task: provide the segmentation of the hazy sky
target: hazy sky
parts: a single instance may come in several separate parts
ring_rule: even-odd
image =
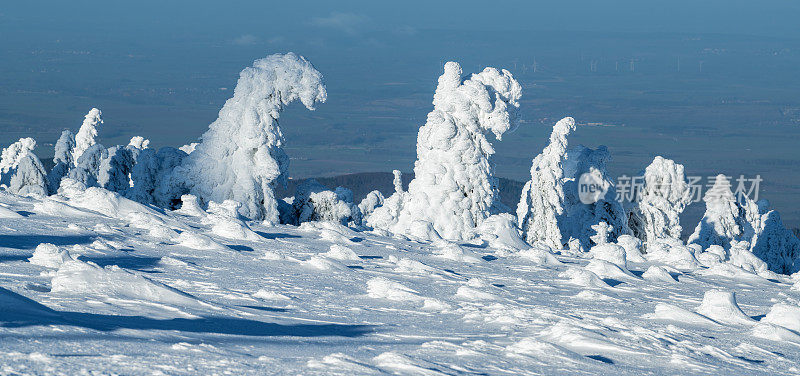
[[[97,39],[130,38],[139,39],[156,35],[166,38],[191,36],[198,39],[251,34],[257,36],[278,34],[288,39],[305,30],[325,30],[363,36],[375,30],[410,32],[417,28],[487,30],[552,30],[723,33],[797,37],[800,33],[797,23],[800,2],[767,0],[757,1],[730,0],[610,1],[584,0],[542,1],[396,1],[215,1],[143,0],[132,2],[88,1],[28,1],[5,1],[0,7],[5,33],[27,33],[52,36],[62,33],[93,34]]]

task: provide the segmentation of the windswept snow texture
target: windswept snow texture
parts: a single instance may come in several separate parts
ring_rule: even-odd
[[[277,121],[283,108],[297,99],[310,110],[314,110],[314,103],[326,101],[327,96],[321,74],[303,57],[290,53],[284,55],[277,54],[255,61],[252,67],[245,68],[241,73],[233,97],[228,100],[219,113],[219,117],[202,137],[202,141],[191,152],[181,167],[177,168],[172,178],[183,183],[187,189],[205,203],[231,199],[242,203],[241,214],[248,218],[278,223],[279,214],[274,193],[274,184],[283,184],[290,160],[283,149],[284,139]]]
[[[496,178],[493,174],[494,168],[490,158],[495,152],[488,136],[490,132],[498,140],[512,127],[521,94],[521,86],[508,71],[488,67],[464,80],[460,64],[453,62],[447,62],[439,79],[433,102],[435,108],[428,115],[426,124],[420,128],[417,140],[417,160],[414,168],[415,178],[411,181],[407,192],[398,192],[387,200],[393,205],[376,209],[369,221],[372,226],[393,232],[428,239],[439,237],[452,240],[465,240],[475,237],[475,228],[492,214],[500,212]]]
[[[411,241],[352,229],[335,222],[307,222],[298,227],[242,221],[233,202],[214,203],[204,212],[192,196],[184,196],[182,211],[157,211],[99,187],[85,189],[77,182],[66,178],[59,194],[46,198],[12,196],[0,190],[0,363],[4,374],[328,374],[426,374],[430,375],[609,374],[749,374],[796,375],[800,367],[800,276],[771,275],[768,279],[727,262],[687,267],[692,249],[677,243],[661,242],[660,261],[631,258],[639,244],[624,236],[622,244],[605,243],[578,257],[550,253],[545,246],[516,251],[521,241],[508,214],[485,221],[487,240],[464,243]]]

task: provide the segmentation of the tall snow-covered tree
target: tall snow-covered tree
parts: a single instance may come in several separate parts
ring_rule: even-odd
[[[554,249],[561,249],[565,241],[558,226],[558,217],[564,213],[564,204],[565,196],[563,186],[564,172],[563,167],[567,153],[568,142],[567,137],[575,128],[575,122],[573,118],[567,117],[556,123],[550,136],[550,141],[541,154],[534,158],[531,169],[531,180],[525,184],[517,210],[517,220],[525,238],[531,244],[541,242]]]
[[[784,225],[777,211],[773,210],[768,210],[761,215],[753,237],[750,242],[751,247],[750,250],[755,256],[767,263],[769,269],[777,273],[792,274],[800,271],[800,240],[788,229]],[[765,210],[762,205],[762,210]]]
[[[645,169],[643,186],[636,193],[636,203],[631,212],[630,224],[634,233],[648,245],[665,238],[680,239],[682,228],[679,220],[679,216],[691,201],[691,193],[685,177],[683,165],[657,155],[649,166]]]
[[[448,61],[444,68],[444,72],[439,79],[433,102],[434,108],[428,115],[426,124],[420,128],[417,140],[417,160],[414,167],[415,177],[410,183],[407,192],[397,192],[398,199],[387,198],[386,204],[373,212],[371,223],[392,232],[408,234],[413,228],[421,227],[414,222],[429,223],[442,238],[453,240],[462,240],[474,237],[476,227],[486,218],[498,211],[499,203],[496,178],[492,175],[494,168],[490,158],[495,152],[487,135],[491,133],[499,140],[505,132],[511,128],[521,92],[521,86],[508,71],[488,68],[465,79],[458,63]],[[393,204],[399,204],[399,208],[393,208]]]
[[[232,98],[227,101],[221,110],[217,119],[202,137],[202,141],[185,160],[183,165],[175,170],[174,177],[183,180],[184,187],[204,202],[234,200],[243,204],[239,211],[244,217],[277,223],[279,216],[274,191],[274,185],[285,182],[289,159],[283,149],[284,140],[278,122],[279,115],[285,106],[297,99],[312,111],[316,102],[324,102],[327,97],[321,74],[303,57],[289,53],[274,55],[255,61],[252,67],[245,68],[241,73]]]
[[[607,236],[612,243],[618,236],[626,233],[627,223],[622,206],[615,200],[616,192],[607,177],[606,165],[610,155],[606,147],[600,146],[597,150],[580,145],[568,149],[568,135],[576,129],[574,119],[568,117],[561,120],[554,125],[550,138],[550,142],[541,153],[534,158],[531,169],[531,180],[524,186],[520,201],[517,207],[517,217],[518,223],[529,243],[542,243],[554,249],[562,249],[572,238],[579,242],[582,249],[589,249],[595,244],[591,237],[596,233],[592,227],[604,222],[612,229]],[[604,185],[608,190],[604,196],[597,197],[596,201],[585,203],[580,200],[579,181],[582,174],[591,174],[593,180]]]
[[[96,108],[92,108],[87,114],[78,132],[75,136],[75,145],[72,153],[75,163],[77,163],[81,156],[91,147],[97,143],[96,138],[98,134],[97,127],[103,123],[102,116],[102,112]]]
[[[50,194],[56,193],[60,185],[61,181],[69,172],[69,171],[75,164],[73,153],[75,146],[75,136],[70,130],[64,130],[55,145],[55,152],[53,161],[54,165],[47,177],[48,181],[48,189]]]

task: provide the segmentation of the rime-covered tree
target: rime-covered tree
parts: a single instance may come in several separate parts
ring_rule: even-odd
[[[662,239],[680,239],[681,227],[679,217],[685,208],[691,201],[691,194],[684,173],[684,166],[673,161],[657,155],[649,166],[645,169],[643,186],[636,193],[636,204],[632,209],[630,223],[634,233],[648,245]]]
[[[5,148],[0,156],[0,174],[3,178],[4,184],[10,176],[9,173],[17,167],[17,166],[24,157],[36,147],[36,141],[32,138],[21,138],[21,139]]]
[[[70,169],[76,164],[73,155],[73,151],[75,147],[75,136],[70,130],[64,130],[56,143],[54,149],[55,153],[53,159],[54,165],[53,167],[47,176],[48,182],[48,190],[50,194],[56,193],[60,185],[62,179],[68,174]]]
[[[40,160],[33,152],[37,142],[31,138],[23,138],[3,150],[0,159],[0,180],[3,184],[7,184],[9,192],[21,195],[28,195],[45,196],[48,192],[46,174]]]
[[[283,149],[284,140],[278,124],[279,115],[285,106],[297,99],[312,111],[316,102],[325,102],[327,94],[322,81],[322,75],[303,57],[289,53],[272,55],[254,62],[253,66],[242,71],[233,95],[222,108],[217,119],[202,137],[202,141],[172,176],[181,179],[186,188],[204,202],[234,200],[243,204],[239,210],[245,217],[277,223],[279,215],[274,194],[274,186],[285,181],[289,160]]]
[[[31,196],[46,196],[48,193],[48,187],[47,176],[43,166],[40,160],[36,155],[29,151],[20,160],[13,172],[9,185],[9,191],[18,195]]]
[[[98,134],[97,127],[103,123],[102,116],[102,112],[96,108],[92,108],[87,114],[78,132],[75,136],[75,144],[72,152],[74,160],[76,164],[80,158],[86,151],[97,143],[96,138]]]
[[[575,128],[575,122],[573,118],[567,117],[556,123],[550,136],[550,142],[541,153],[534,158],[531,169],[531,180],[525,184],[517,210],[517,220],[527,242],[532,243],[541,242],[554,249],[561,249],[568,238],[564,240],[558,225],[558,217],[563,215],[565,195],[563,185],[564,173],[563,166],[566,161],[568,143],[567,137]]]
[[[592,238],[595,232],[592,227],[604,222],[611,229],[605,238],[609,241],[616,241],[618,236],[626,233],[627,223],[622,206],[615,200],[616,192],[607,177],[606,165],[610,155],[605,146],[593,149],[580,145],[568,149],[568,135],[575,130],[575,123],[573,118],[565,118],[555,124],[547,147],[533,160],[531,170],[531,180],[526,183],[517,209],[518,222],[528,243],[543,243],[554,249],[560,249],[566,247],[571,238],[578,241],[583,249],[589,249],[596,244]],[[588,202],[581,200],[579,189],[580,178],[585,175],[591,177],[591,182],[601,184],[607,189],[606,194]]]
[[[746,206],[741,205],[735,197],[732,191],[730,182],[725,175],[720,174],[716,178],[713,186],[706,193],[703,199],[706,206],[705,214],[689,238],[688,243],[701,245],[704,250],[712,245],[719,245],[728,250],[733,240],[740,240],[744,233],[746,222]]]
[[[69,171],[68,177],[73,180],[81,183],[86,187],[94,187],[98,185],[98,179],[101,165],[108,157],[108,150],[101,144],[94,144],[84,151],[76,161],[76,166]]]
[[[187,155],[185,152],[171,147],[164,147],[157,151],[149,148],[140,151],[136,158],[136,164],[131,168],[130,177],[133,184],[124,194],[127,198],[146,204],[153,204],[160,207],[174,209],[180,204],[181,193],[172,182],[174,169],[182,164]]]
[[[417,160],[414,167],[415,177],[410,183],[407,192],[399,192],[396,200],[390,197],[383,206],[373,211],[371,223],[392,232],[408,234],[414,227],[420,227],[417,222],[428,223],[441,237],[451,240],[462,240],[474,237],[476,227],[499,208],[497,184],[490,158],[495,152],[488,136],[491,132],[498,141],[505,132],[511,128],[521,94],[521,86],[508,71],[488,68],[465,79],[458,63],[448,62],[444,68],[444,72],[439,79],[433,102],[434,108],[428,115],[426,124],[420,128],[417,140]],[[389,203],[399,205],[395,209]]]

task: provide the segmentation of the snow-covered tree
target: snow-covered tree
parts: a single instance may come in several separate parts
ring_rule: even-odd
[[[760,217],[755,229],[755,233],[750,242],[751,247],[749,251],[767,264],[769,269],[777,273],[790,274],[800,271],[800,240],[788,229],[784,225],[778,212],[774,210],[766,210],[765,205],[761,205],[761,209],[763,213]]]
[[[108,157],[101,162],[98,173],[98,185],[110,191],[123,193],[130,189],[131,175],[133,168],[136,163],[140,149],[132,145],[124,146],[115,146],[108,149]]]
[[[284,107],[295,100],[299,100],[311,111],[316,102],[324,102],[327,96],[321,74],[303,57],[289,53],[274,55],[255,61],[252,67],[245,68],[241,73],[232,98],[227,101],[221,110],[217,119],[202,137],[202,141],[172,176],[176,179],[180,179],[187,189],[205,203],[212,201],[234,200],[242,203],[241,214],[248,218],[277,223],[279,215],[274,194],[274,186],[285,181],[289,160],[283,149],[284,140],[277,120]]]
[[[519,225],[527,242],[532,244],[538,242],[545,244],[554,249],[561,249],[567,239],[563,239],[561,231],[558,226],[558,217],[564,214],[564,203],[565,197],[563,185],[564,173],[563,166],[566,162],[568,142],[567,137],[575,128],[574,118],[568,117],[559,121],[554,125],[549,144],[544,148],[543,152],[534,158],[531,169],[531,180],[525,184],[517,210],[517,217]]]
[[[373,213],[376,208],[381,207],[384,203],[385,199],[382,193],[377,190],[375,190],[368,193],[363,200],[359,203],[358,208],[362,214],[362,218],[367,218]]]
[[[48,185],[47,176],[43,166],[40,160],[36,155],[29,151],[22,157],[13,172],[9,185],[9,191],[12,193],[25,196],[33,195],[34,196],[46,196],[48,193]]]
[[[32,138],[22,138],[4,149],[3,150],[0,156],[0,180],[4,184],[6,184],[10,178],[10,174],[17,166],[23,158],[35,148],[37,142]]]
[[[607,176],[607,163],[610,158],[610,154],[605,146],[599,146],[596,150],[580,145],[569,149],[563,166],[564,174],[563,188],[564,196],[564,214],[558,217],[558,225],[563,238],[577,238],[585,248],[589,249],[597,244],[592,238],[595,233],[592,227],[604,221],[610,228],[606,238],[607,242],[616,242],[618,237],[628,233],[627,217],[622,206],[616,199],[616,191],[611,181]],[[602,186],[603,190],[594,195],[579,191],[591,183]]]
[[[703,199],[706,206],[705,214],[687,241],[691,244],[699,244],[704,250],[712,245],[719,245],[726,249],[730,248],[732,240],[738,240],[744,235],[744,231],[747,225],[746,214],[747,207],[740,204],[732,192],[730,182],[725,175],[720,174],[716,177],[713,187],[706,192]]]
[[[70,130],[64,130],[55,145],[55,154],[53,159],[54,165],[47,177],[48,181],[48,190],[50,194],[56,193],[60,185],[61,181],[69,172],[69,171],[75,164],[73,153],[75,146],[75,136]]]
[[[180,205],[181,192],[172,182],[172,174],[174,169],[182,164],[187,155],[185,152],[171,147],[164,147],[157,151],[149,148],[140,151],[136,157],[136,164],[131,168],[130,178],[133,185],[124,194],[127,198],[146,204],[154,204],[160,207],[173,209]]]
[[[449,62],[444,66],[444,72],[439,79],[433,102],[435,108],[428,115],[426,124],[420,128],[417,141],[417,160],[414,167],[415,177],[410,184],[407,192],[397,192],[398,199],[390,198],[386,201],[398,204],[399,208],[384,205],[373,213],[372,226],[378,226],[395,233],[409,233],[412,228],[421,227],[417,222],[428,223],[441,237],[451,240],[462,240],[476,237],[475,229],[484,220],[499,209],[497,185],[490,157],[495,153],[487,134],[491,133],[499,140],[512,125],[513,116],[521,96],[521,86],[508,71],[488,68],[464,80],[459,63]]]
[[[76,161],[76,166],[70,170],[68,176],[69,178],[82,184],[86,187],[94,187],[98,185],[98,178],[100,171],[100,167],[104,160],[108,159],[108,151],[102,144],[94,144],[84,151]]]
[[[91,147],[97,143],[96,138],[98,134],[97,127],[103,123],[102,116],[102,112],[96,108],[92,108],[87,114],[78,132],[75,136],[75,144],[73,152],[72,152],[75,163],[77,163],[81,156]]]
[[[568,245],[572,249],[589,249],[596,244],[592,237],[595,233],[592,227],[604,222],[611,230],[604,239],[613,242],[619,235],[626,234],[627,222],[621,205],[615,199],[616,193],[607,176],[606,165],[610,155],[605,146],[593,149],[580,145],[568,149],[568,135],[575,130],[575,123],[573,118],[564,118],[554,125],[549,144],[533,161],[531,169],[531,180],[525,184],[517,210],[518,223],[529,243],[539,242],[555,249],[561,249]],[[591,182],[600,184],[607,190],[604,196],[598,196],[587,202],[581,199],[580,186],[582,176],[590,177]],[[580,242],[580,247],[568,244],[575,241]]]
[[[632,208],[630,225],[634,233],[648,245],[665,238],[679,239],[682,228],[679,220],[679,216],[691,201],[691,193],[684,175],[684,166],[658,155],[649,166],[645,169],[643,186],[636,193],[636,205]]]
[[[147,149],[149,146],[150,142],[151,141],[141,136],[135,136],[130,139],[129,145],[139,150]]]

